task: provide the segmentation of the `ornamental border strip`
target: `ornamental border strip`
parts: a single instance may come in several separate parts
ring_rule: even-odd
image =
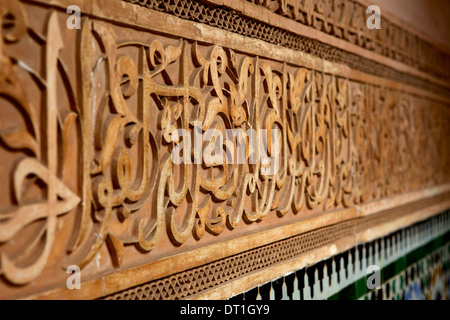
[[[445,211],[440,214],[393,232],[388,235],[355,246],[332,257],[320,261],[313,265],[307,266],[281,277],[265,283],[235,296],[229,299],[237,302],[241,300],[348,300],[364,299],[369,297],[376,298],[379,294],[384,299],[392,299],[394,295],[400,298],[404,296],[406,290],[405,285],[406,275],[414,268],[416,274],[420,273],[425,274],[431,265],[443,267],[448,269],[450,237],[450,211]],[[367,285],[369,267],[379,267],[380,287],[371,289]],[[442,257],[442,264],[438,263],[437,255]],[[392,285],[390,290],[385,290],[388,283]],[[397,281],[403,276],[402,285]],[[422,264],[427,261],[427,267]],[[419,262],[422,266],[418,269]]]
[[[217,7],[201,2],[193,2],[189,0],[179,0],[173,5],[171,1],[157,0],[121,0],[153,10],[176,16],[183,19],[201,23],[241,35],[309,54],[316,57],[332,62],[346,65],[351,68],[362,72],[380,77],[385,77],[411,85],[429,90],[442,95],[448,95],[450,89],[441,85],[430,83],[430,81],[391,68],[383,64],[358,55],[332,46],[314,39],[261,22],[246,17],[235,11],[221,7]],[[450,80],[450,74],[447,74],[443,80]]]
[[[245,1],[261,7],[280,16],[284,17],[306,26],[330,35],[360,47],[377,53],[386,57],[414,67],[440,78],[448,80],[450,75],[450,53],[429,41],[423,36],[409,30],[381,14],[381,29],[362,33],[366,27],[365,19],[368,15],[366,11],[369,4],[350,0],[337,0],[333,1],[309,0],[304,1],[296,0],[245,0]],[[420,59],[425,55],[432,59]],[[442,65],[446,66],[442,70]]]
[[[311,251],[366,230],[369,225],[373,227],[406,216],[411,212],[421,210],[450,198],[450,192],[440,195],[421,200],[365,217],[348,220],[334,225],[321,228],[278,241],[194,268],[124,290],[101,298],[108,300],[160,300],[183,299],[189,298],[195,295],[205,293],[210,290],[247,275],[289,260]]]

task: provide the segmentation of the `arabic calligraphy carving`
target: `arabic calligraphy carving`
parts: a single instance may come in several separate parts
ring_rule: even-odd
[[[193,237],[199,242],[207,234],[216,236],[242,225],[264,220],[269,216],[303,215],[351,206],[377,199],[446,182],[449,177],[449,141],[441,138],[450,135],[446,120],[450,116],[448,107],[431,99],[306,68],[234,51],[223,46],[203,44],[187,39],[174,39],[148,33],[124,40],[110,24],[85,18],[77,36],[76,55],[70,56],[63,49],[72,45],[63,35],[56,11],[48,16],[44,35],[28,25],[26,12],[20,2],[1,0],[0,7],[4,30],[0,45],[0,121],[1,157],[14,160],[1,167],[2,175],[12,173],[10,195],[6,193],[0,204],[0,272],[12,284],[26,284],[40,276],[59,240],[57,231],[70,221],[70,236],[63,251],[81,267],[87,266],[106,245],[114,267],[122,267],[126,258],[126,247],[135,246],[139,253],[146,254],[159,246],[166,232],[173,246],[180,246]],[[177,128],[193,134],[196,122],[202,122],[202,132],[213,127],[224,134],[226,129],[279,129],[282,133],[278,150],[268,150],[280,154],[280,171],[268,176],[258,156],[255,164],[217,164],[211,159],[203,159],[202,163],[173,164],[170,153],[182,137],[175,134]],[[23,38],[31,39],[43,49],[42,66],[32,67],[15,54],[13,45]],[[203,141],[202,148],[210,148],[215,141]],[[199,155],[185,152],[182,157],[193,159]],[[252,155],[246,138],[246,159]],[[73,220],[60,220],[65,215],[74,216]]]

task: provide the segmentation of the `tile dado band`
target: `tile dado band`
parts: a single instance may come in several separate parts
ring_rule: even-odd
[[[448,136],[449,107],[432,99],[387,86],[379,86],[293,64],[238,52],[223,45],[214,45],[166,36],[86,18],[80,31],[67,30],[64,26],[67,15],[44,7],[2,0],[0,6],[5,21],[0,47],[0,105],[1,171],[9,188],[0,197],[0,271],[5,281],[0,284],[4,296],[17,294],[17,284],[35,293],[40,286],[65,286],[64,267],[69,264],[81,265],[89,277],[144,263],[185,250],[250,232],[334,210],[446,183],[449,179],[449,142],[441,138]],[[173,166],[169,158],[174,128],[190,130],[195,120],[202,120],[204,128],[281,129],[282,170],[274,176],[260,175],[261,164],[208,167],[200,165]]]

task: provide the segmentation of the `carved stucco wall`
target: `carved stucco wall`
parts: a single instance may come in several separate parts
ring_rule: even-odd
[[[147,298],[226,298],[296,269],[431,216],[449,207],[450,200],[449,101],[450,54],[438,43],[420,36],[415,30],[384,18],[382,30],[368,30],[365,25],[365,3],[346,1],[142,1],[16,1],[1,0],[2,34],[0,45],[0,168],[3,180],[0,198],[0,298],[101,298],[133,287]],[[202,122],[202,129],[278,129],[282,132],[279,149],[281,169],[274,175],[263,174],[264,165],[259,161],[255,164],[173,164],[169,155],[179,139],[173,131],[181,128],[194,134],[196,120]],[[82,290],[66,289],[67,266],[76,265],[82,269]],[[81,8],[82,22],[80,30],[66,28],[66,8],[73,3]]]

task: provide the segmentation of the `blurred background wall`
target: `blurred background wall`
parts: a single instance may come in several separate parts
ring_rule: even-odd
[[[381,9],[381,13],[387,12],[393,15],[419,30],[427,35],[432,39],[437,41],[446,46],[450,50],[450,0],[368,0],[369,3],[378,5]]]

